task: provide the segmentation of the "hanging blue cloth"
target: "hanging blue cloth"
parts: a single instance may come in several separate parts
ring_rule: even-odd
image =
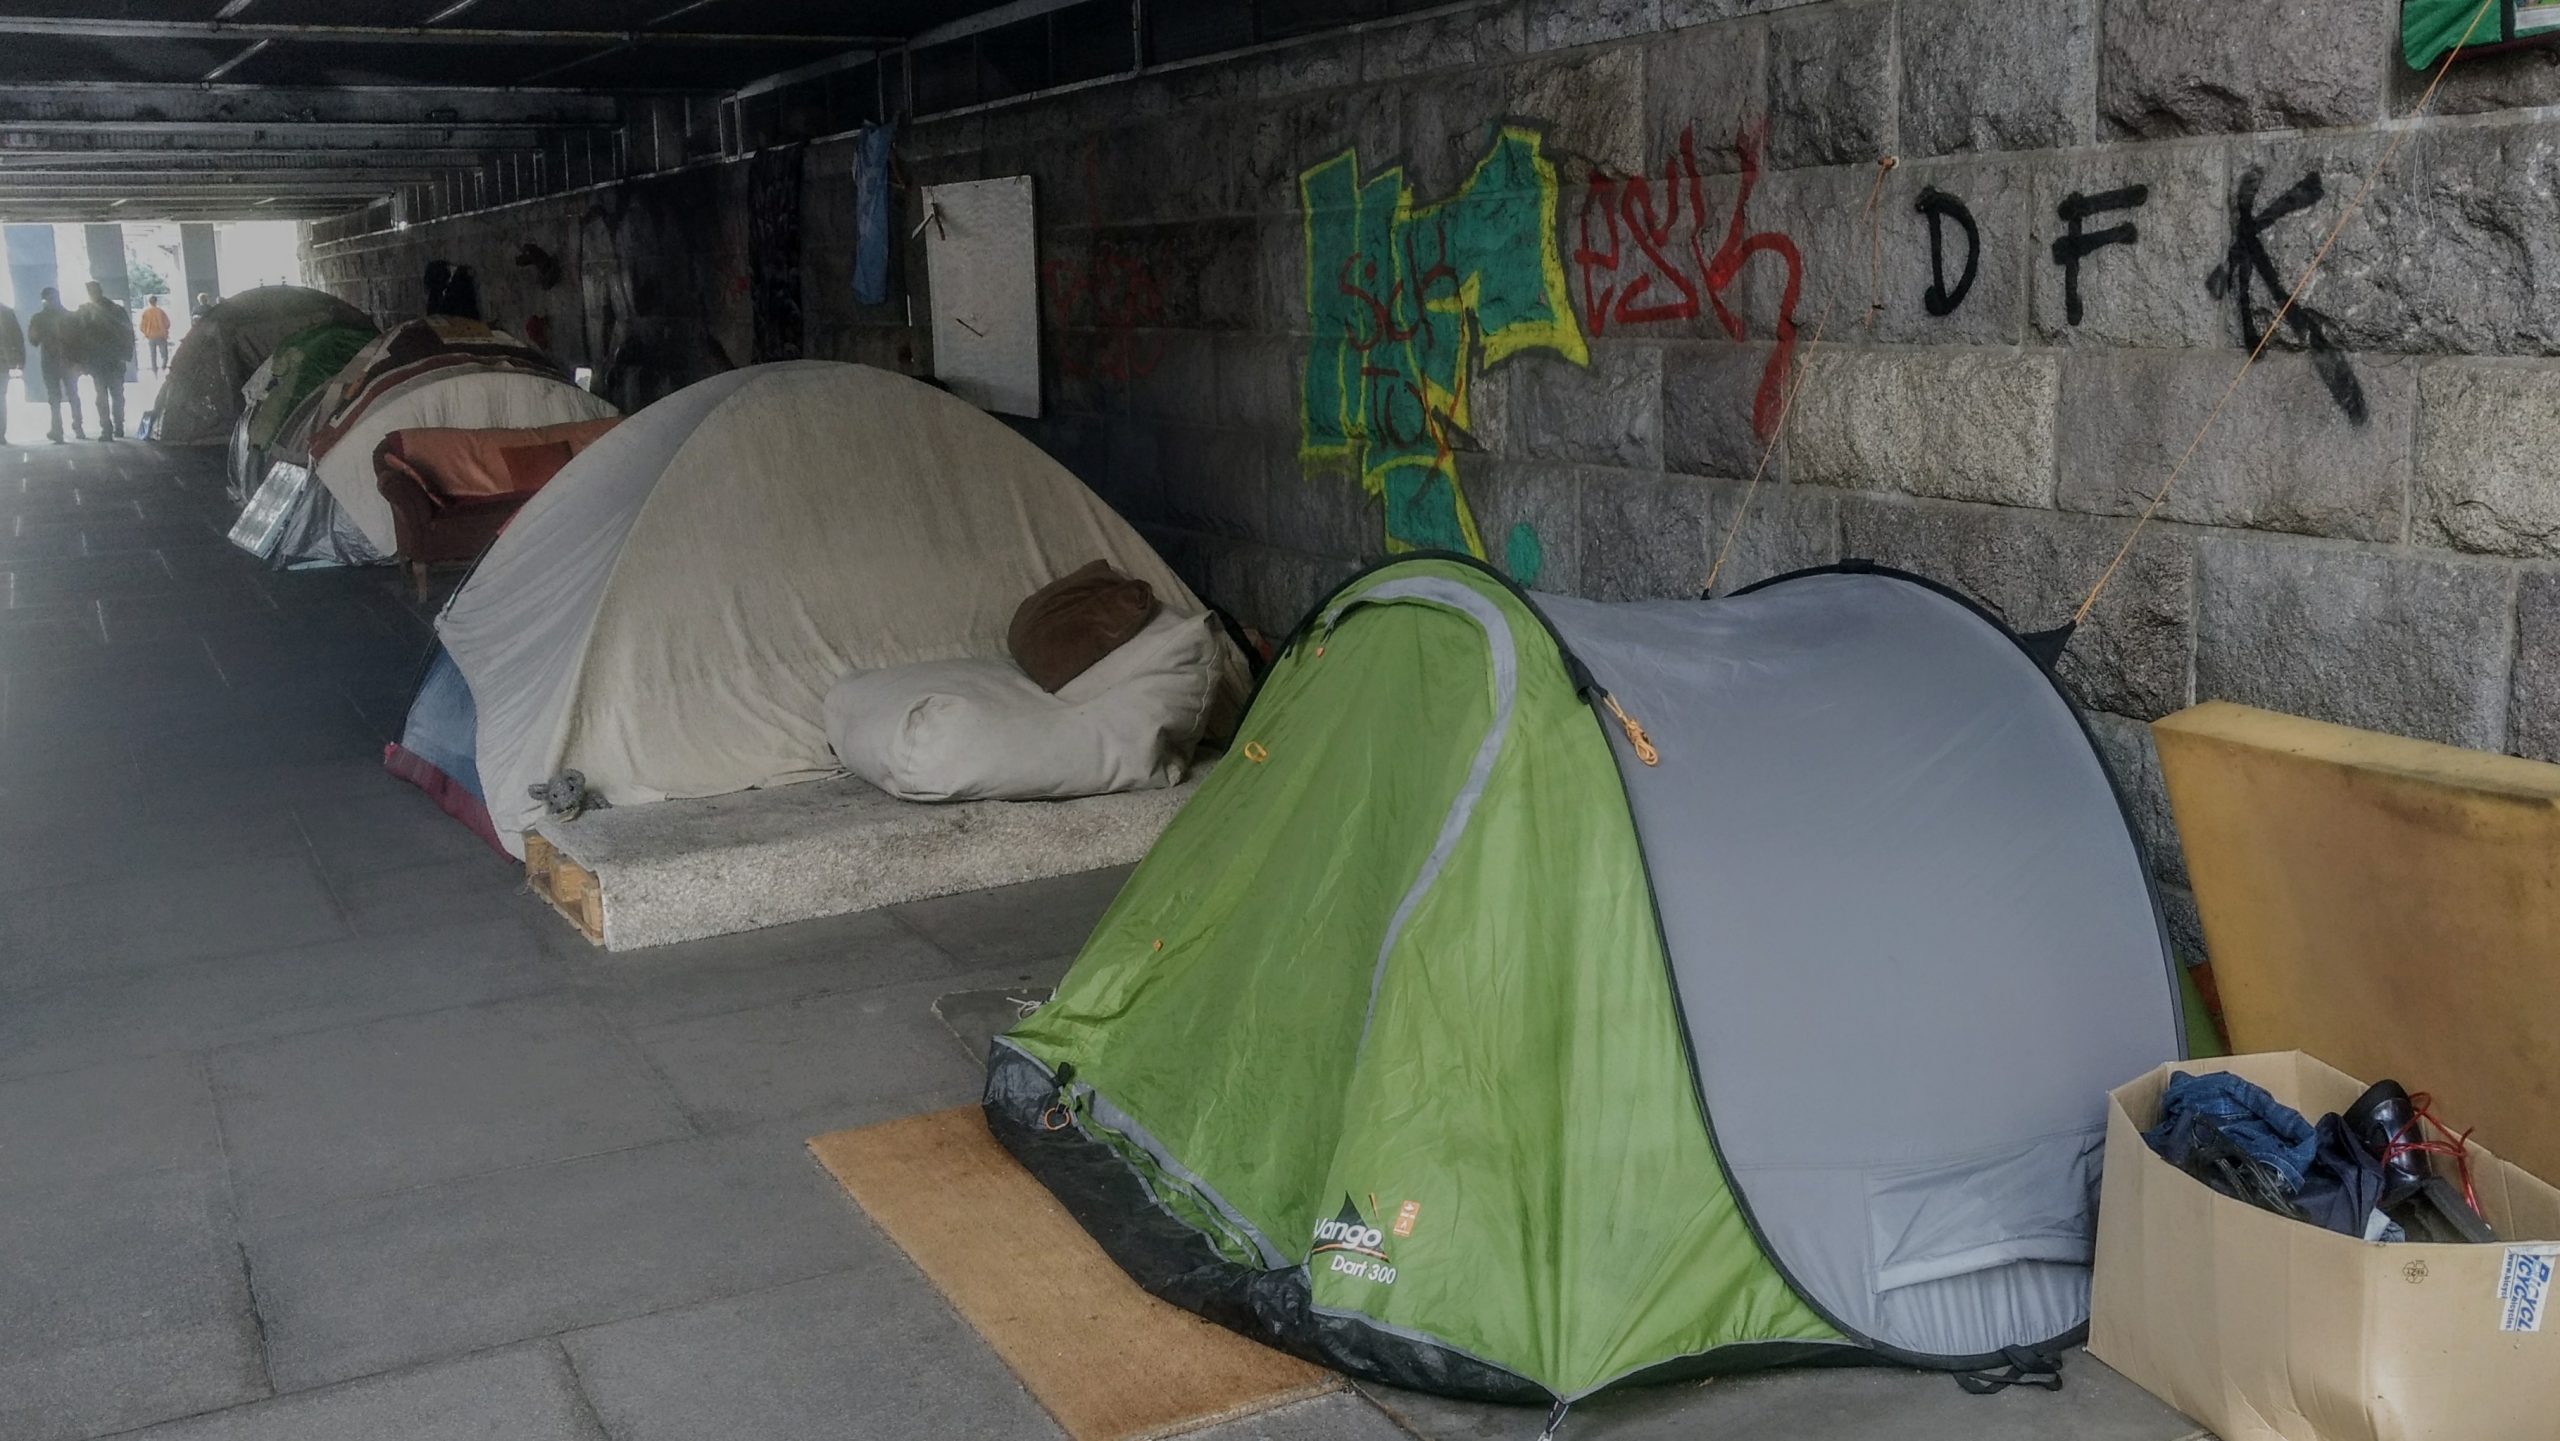
[[[854,296],[861,305],[885,304],[889,297],[889,262],[893,243],[890,162],[895,126],[893,121],[868,127],[856,142]]]

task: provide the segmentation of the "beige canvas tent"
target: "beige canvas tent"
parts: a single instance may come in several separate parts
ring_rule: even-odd
[[[576,458],[514,518],[437,623],[462,693],[422,693],[420,707],[474,715],[469,743],[447,746],[429,788],[486,805],[485,833],[514,853],[542,808],[528,790],[567,769],[616,804],[719,794],[835,773],[823,712],[828,691],[851,672],[930,661],[1003,658],[1012,612],[1032,591],[1098,558],[1151,585],[1166,612],[1204,618],[1208,611],[1137,534],[1074,476],[1007,426],[948,393],[888,371],[830,362],[790,362],[729,372],[695,384],[633,416]],[[1222,686],[1241,694],[1243,659],[1224,645]]]

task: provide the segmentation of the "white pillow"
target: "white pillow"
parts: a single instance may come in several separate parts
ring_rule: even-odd
[[[1137,634],[1051,696],[1008,660],[956,660],[857,672],[836,684],[823,703],[829,740],[846,768],[893,796],[916,801],[1057,799],[1172,786],[1184,780],[1217,696],[1225,668],[1225,639],[1213,617],[1183,617],[1162,611]]]

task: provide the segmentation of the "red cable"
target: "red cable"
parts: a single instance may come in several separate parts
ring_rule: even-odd
[[[2428,1139],[2405,1141],[2399,1138],[2422,1123],[2448,1135],[2451,1129],[2435,1119],[2429,1109],[2431,1095],[2420,1091],[2409,1098],[2414,1118],[2388,1139],[2382,1160],[2386,1167],[2399,1158],[2411,1154],[2448,1155],[2456,1160],[2465,1200],[2476,1215],[2480,1213],[2467,1153],[2468,1138],[2474,1128],[2465,1130],[2451,1142]]]

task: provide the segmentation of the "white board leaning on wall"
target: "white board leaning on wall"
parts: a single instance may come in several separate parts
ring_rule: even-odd
[[[1040,415],[1038,304],[1033,181],[1028,175],[928,187],[923,196],[935,374],[955,393],[988,411],[1032,417]]]

